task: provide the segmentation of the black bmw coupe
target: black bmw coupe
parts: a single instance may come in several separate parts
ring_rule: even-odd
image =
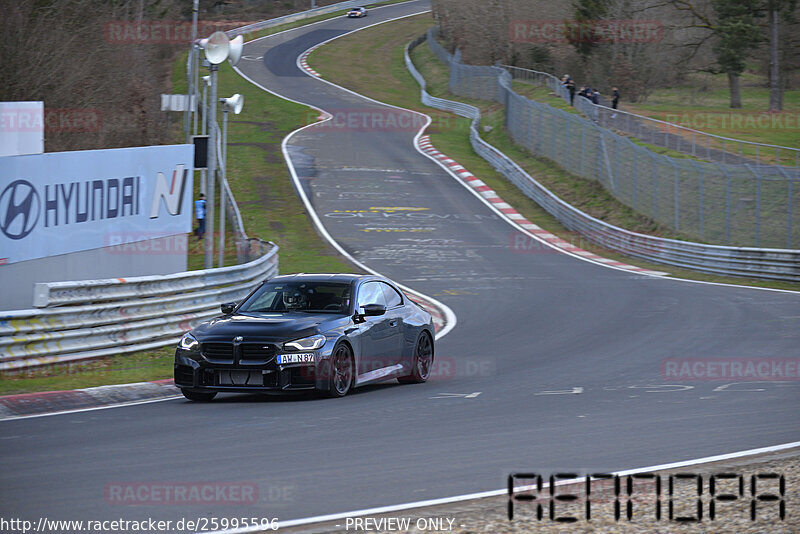
[[[210,401],[219,392],[254,392],[316,390],[334,397],[345,396],[351,388],[395,378],[402,383],[421,383],[428,379],[434,356],[434,328],[431,315],[414,303],[389,280],[378,276],[347,274],[296,274],[278,276],[264,282],[240,303],[221,304],[223,315],[203,323],[183,336],[176,350],[174,369],[175,384],[189,400]]]

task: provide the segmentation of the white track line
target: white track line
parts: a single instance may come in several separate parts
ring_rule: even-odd
[[[130,406],[155,403],[173,400],[184,399],[183,395],[179,394],[155,399],[148,399],[133,401],[119,403],[103,406],[91,407],[47,413],[15,416],[11,416],[0,419],[0,422],[9,421],[14,421],[24,419],[29,419],[52,416],[63,415],[102,410]]]

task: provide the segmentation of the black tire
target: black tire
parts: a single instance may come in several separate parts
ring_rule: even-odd
[[[354,361],[351,349],[344,342],[335,347],[330,362],[330,371],[328,395],[335,398],[345,396],[350,390],[354,381]]]
[[[434,355],[434,349],[433,342],[430,336],[427,332],[422,332],[419,337],[415,346],[412,372],[408,375],[403,377],[399,377],[398,381],[403,384],[416,383],[425,383],[429,377]]]
[[[181,389],[182,394],[189,400],[199,402],[208,402],[214,399],[218,392],[203,392],[193,391],[185,389]]]

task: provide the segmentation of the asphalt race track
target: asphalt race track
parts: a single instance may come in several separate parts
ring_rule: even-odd
[[[712,359],[781,361],[800,358],[800,294],[677,281],[619,271],[567,256],[530,242],[412,144],[423,118],[376,104],[306,75],[295,66],[297,57],[314,44],[373,23],[425,10],[426,2],[413,2],[372,10],[366,19],[335,19],[249,43],[239,68],[246,77],[278,94],[327,110],[339,119],[301,130],[286,145],[304,190],[329,233],[355,258],[381,273],[446,303],[458,316],[457,328],[437,342],[438,369],[426,385],[383,384],[358,390],[341,400],[223,395],[210,405],[180,400],[0,423],[0,517],[62,519],[274,517],[286,520],[503,488],[509,472],[611,471],[680,461],[800,440],[799,380],[746,383],[678,379],[661,374],[670,362]],[[181,482],[252,484],[258,497],[247,504],[225,502],[224,496],[194,505],[120,504],[110,492],[133,483],[155,485]],[[383,122],[357,122],[380,112]]]

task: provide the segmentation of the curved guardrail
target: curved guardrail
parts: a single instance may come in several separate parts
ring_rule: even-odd
[[[800,281],[800,250],[718,246],[656,237],[629,231],[601,221],[569,205],[538,182],[505,154],[482,139],[479,132],[481,113],[476,106],[431,96],[426,90],[426,82],[411,61],[409,52],[426,41],[435,55],[449,66],[452,61],[458,61],[458,57],[447,52],[435,39],[435,27],[414,40],[405,48],[405,62],[409,71],[421,87],[421,100],[426,105],[473,119],[470,131],[470,139],[473,149],[528,196],[570,230],[578,232],[594,243],[615,251],[657,263],[717,274],[754,277],[779,280]],[[501,102],[503,93],[512,98],[524,98],[511,90],[511,77],[507,71],[497,67],[484,67],[496,70],[497,95]]]
[[[0,372],[55,363],[88,359],[161,347],[177,343],[181,335],[203,321],[219,314],[219,303],[242,299],[261,281],[278,273],[278,247],[272,243],[250,240],[252,253],[258,255],[257,259],[243,265],[158,276],[148,276],[124,279],[59,282],[36,284],[36,305],[44,308],[11,311],[0,314]]]

